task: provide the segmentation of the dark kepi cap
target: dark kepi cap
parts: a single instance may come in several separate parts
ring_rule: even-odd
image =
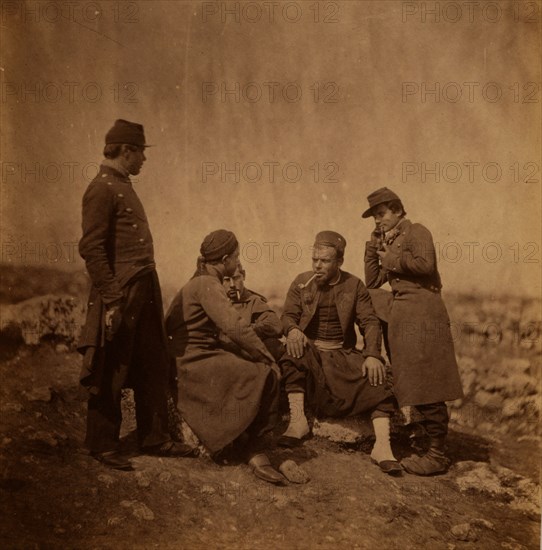
[[[220,260],[223,256],[232,254],[238,246],[238,242],[233,232],[221,229],[212,232],[206,236],[200,248],[200,253],[206,261],[213,261]]]
[[[362,214],[362,218],[367,218],[371,216],[371,212],[372,208],[380,204],[394,200],[400,200],[398,196],[392,191],[386,187],[382,187],[368,195],[367,199],[369,203],[369,208]]]
[[[113,126],[107,133],[105,137],[105,145],[114,144],[126,144],[141,147],[150,147],[150,145],[146,145],[144,131],[143,125],[120,119],[115,121]]]
[[[346,241],[343,236],[336,232],[327,230],[317,233],[315,240],[314,247],[321,246],[327,246],[335,248],[343,254],[346,246]]]

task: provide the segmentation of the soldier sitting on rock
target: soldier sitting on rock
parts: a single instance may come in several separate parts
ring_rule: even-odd
[[[309,433],[309,427],[304,411],[305,400],[317,416],[344,417],[370,411],[376,440],[370,456],[385,473],[401,473],[401,467],[394,457],[390,444],[390,417],[395,409],[395,401],[391,392],[385,385],[385,371],[381,354],[381,329],[366,288],[360,279],[340,269],[343,263],[346,240],[334,231],[322,231],[316,235],[312,259],[312,271],[300,274],[291,285],[286,298],[282,319],[284,332],[287,336],[287,352],[280,361],[290,408],[290,420],[288,428],[278,442],[282,446],[298,446]],[[365,342],[363,351],[356,349],[355,325],[358,325]]]

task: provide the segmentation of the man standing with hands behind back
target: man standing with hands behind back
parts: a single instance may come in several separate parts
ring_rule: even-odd
[[[130,181],[129,175],[138,175],[145,160],[145,137],[142,125],[118,119],[106,135],[103,161],[98,174],[89,185],[83,197],[82,216],[83,237],[78,245],[92,283],[88,304],[86,323],[82,330],[78,348],[84,356],[80,382],[89,391],[86,444],[94,458],[113,469],[132,470],[130,461],[118,450],[121,421],[121,389],[131,386],[134,390],[139,445],[144,452],[166,456],[185,456],[193,451],[188,447],[172,441],[168,429],[167,392],[171,376],[166,344],[160,286],[155,268],[152,238],[144,209]]]

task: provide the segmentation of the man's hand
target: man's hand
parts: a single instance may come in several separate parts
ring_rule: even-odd
[[[105,321],[106,339],[110,341],[112,340],[114,335],[118,330],[122,321],[122,309],[120,304],[116,304],[106,309],[105,317]]]
[[[364,377],[367,376],[371,386],[383,385],[385,378],[385,369],[383,364],[379,360],[374,357],[369,356],[365,360],[362,366],[362,374]]]
[[[381,229],[377,228],[371,233],[370,240],[371,244],[376,247],[379,248],[382,246],[384,237],[384,233]]]
[[[383,260],[391,253],[388,245],[384,244],[382,244],[382,249],[376,251],[381,260]]]
[[[308,338],[306,336],[301,330],[297,328],[292,328],[288,333],[286,343],[287,350],[288,354],[295,358],[301,358],[304,354],[304,348],[308,342]]]

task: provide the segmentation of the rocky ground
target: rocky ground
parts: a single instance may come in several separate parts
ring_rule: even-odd
[[[0,376],[0,543],[2,548],[232,548],[239,549],[295,548],[470,549],[531,549],[540,548],[540,429],[540,311],[529,301],[512,300],[497,308],[480,300],[456,299],[449,301],[452,318],[457,324],[476,317],[478,324],[455,343],[467,398],[452,404],[452,429],[449,440],[449,453],[454,462],[448,474],[427,478],[406,475],[390,478],[370,462],[371,439],[362,420],[314,423],[314,437],[299,450],[273,450],[272,460],[277,467],[289,458],[297,462],[311,481],[277,488],[255,478],[231,451],[215,463],[209,457],[172,459],[138,455],[134,441],[130,394],[126,395],[123,446],[133,454],[134,472],[109,471],[90,457],[82,446],[85,423],[85,397],[78,387],[79,357],[73,349],[73,334],[82,311],[80,302],[61,286],[39,288],[45,297],[22,295],[16,304],[2,305]],[[393,446],[399,458],[424,445],[423,438],[411,439],[408,427],[398,427],[394,433]],[[502,327],[501,334],[487,326],[492,323]]]

